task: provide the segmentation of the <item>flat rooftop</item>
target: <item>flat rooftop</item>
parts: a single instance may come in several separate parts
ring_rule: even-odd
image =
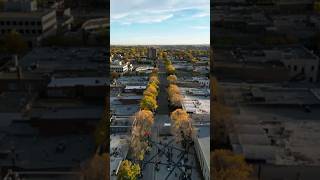
[[[105,64],[107,52],[106,48],[98,48],[94,47],[90,48],[68,48],[42,47],[40,48],[36,48],[19,60],[19,64],[21,65],[23,69],[30,71],[42,73],[48,73],[56,71],[68,71],[73,70],[77,71],[81,70],[85,71],[94,70],[95,72],[100,71],[105,71],[107,65]]]
[[[99,120],[102,118],[103,112],[104,111],[102,106],[89,106],[85,107],[72,107],[66,108],[68,107],[61,108],[43,109],[45,108],[39,109],[33,109],[30,115],[31,118],[34,118],[46,120],[51,120],[55,121],[60,120],[64,120],[68,119],[71,120]]]
[[[206,165],[210,170],[210,123],[209,125],[197,126],[196,127],[197,134],[197,138],[201,152],[202,152],[205,159]]]
[[[30,11],[23,12],[25,11],[10,12],[0,11],[0,21],[3,17],[3,19],[11,19],[16,18],[23,19],[36,18],[40,18],[45,15],[52,11],[53,10],[47,9],[44,10]]]
[[[26,92],[3,92],[1,93],[0,94],[0,112],[8,113],[13,112],[20,112],[27,104],[32,102],[32,100],[35,96],[35,94],[30,94]]]
[[[237,153],[243,154],[247,159],[254,160],[265,160],[267,163],[279,165],[320,165],[320,143],[319,139],[320,135],[320,123],[319,119],[320,115],[320,107],[316,106],[311,106],[308,112],[302,106],[266,106],[248,105],[240,104],[240,106],[234,108],[237,113],[232,116],[233,132],[229,134],[233,149]]]
[[[73,78],[55,78],[51,79],[51,81],[48,85],[49,88],[61,87],[65,87],[84,86],[102,86],[107,85],[107,78],[101,77],[75,77]]]
[[[181,94],[183,95],[183,99],[182,106],[187,112],[198,114],[209,114],[210,112],[210,95],[209,90],[205,89],[189,88],[180,88]]]
[[[15,152],[16,156],[15,165],[26,170],[30,170],[35,169],[39,170],[59,168],[62,169],[79,168],[81,163],[89,159],[95,152],[95,142],[94,138],[89,135],[68,135],[49,137],[38,136],[36,131],[27,134],[20,131],[24,131],[26,127],[31,128],[30,126],[24,124],[25,128],[20,128],[19,134],[12,135],[8,134],[0,140],[0,151],[8,156],[2,156],[0,162],[1,166],[12,166],[12,153]]]
[[[117,178],[118,177],[114,175],[115,172],[116,174],[118,170],[122,161],[127,158],[126,157],[129,149],[129,140],[130,136],[125,134],[111,134],[110,137],[110,177],[112,180],[116,180]]]

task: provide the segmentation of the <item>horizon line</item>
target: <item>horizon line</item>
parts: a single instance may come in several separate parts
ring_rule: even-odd
[[[112,46],[177,46],[181,45],[179,46],[188,45],[209,45],[210,47],[210,43],[206,43],[202,44],[109,44]]]

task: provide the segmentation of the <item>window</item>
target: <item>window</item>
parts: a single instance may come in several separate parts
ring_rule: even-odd
[[[36,32],[36,30],[32,30],[32,34],[35,34]]]
[[[29,34],[30,32],[30,30],[26,29],[26,34]]]
[[[297,67],[298,66],[294,65],[294,71],[297,71]]]
[[[313,78],[311,76],[309,79],[310,82],[313,82]]]
[[[23,24],[22,20],[21,22],[20,20],[19,25],[22,26]]]
[[[40,27],[41,23],[40,20],[39,22],[38,20],[37,25],[39,25]]]
[[[9,25],[10,25],[10,21],[7,21],[6,24]]]
[[[314,66],[311,66],[311,71],[315,70],[314,69]]]
[[[32,20],[31,25],[35,25],[35,22],[33,21]]]
[[[2,21],[1,20],[0,25],[4,25],[5,23],[6,22]]]
[[[28,20],[27,22],[26,20],[25,25],[28,26],[29,24]]]
[[[38,34],[41,34],[43,32],[40,30],[38,30]]]
[[[13,21],[13,25],[17,25],[17,22],[15,21]]]

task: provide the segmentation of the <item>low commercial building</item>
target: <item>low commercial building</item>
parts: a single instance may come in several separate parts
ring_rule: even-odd
[[[41,74],[29,72],[21,71],[17,71],[19,72],[0,72],[0,91],[25,91],[30,92],[39,91],[43,90],[46,86],[48,82],[48,81],[47,77],[41,75]]]
[[[193,138],[195,150],[199,161],[202,173],[204,180],[210,180],[210,124],[208,125],[199,126],[195,127],[195,132]]]
[[[116,72],[121,74],[125,73],[130,70],[132,70],[133,67],[132,66],[129,62],[125,63],[119,60],[114,60],[116,61],[112,61],[110,65],[110,72]]]
[[[233,52],[239,61],[241,61],[243,65],[250,64],[255,65],[259,63],[262,64],[272,64],[276,67],[277,64],[284,67],[289,71],[289,75],[291,80],[300,81],[316,82],[317,81],[319,65],[319,57],[314,54],[310,51],[303,47],[299,46],[291,46],[287,47],[275,48],[270,49],[256,50],[249,49],[236,51]]]
[[[0,36],[8,33],[14,30],[21,34],[28,42],[29,46],[33,46],[38,44],[43,38],[47,37],[56,33],[57,29],[57,24],[56,11],[52,9],[40,10],[37,9],[37,5],[35,1],[28,0],[26,1],[7,1],[3,4],[5,4],[5,11],[0,12]]]
[[[107,78],[95,77],[77,77],[73,78],[53,78],[49,84],[48,83],[47,91],[47,95],[50,97],[74,97],[95,98],[100,98],[105,96],[107,84]]]
[[[124,88],[124,92],[128,93],[132,93],[130,92],[135,93],[139,93],[140,94],[141,92],[141,95],[146,88],[146,86],[127,86]]]
[[[110,136],[110,178],[111,180],[115,180],[117,179],[117,175],[122,161],[125,159],[128,153],[129,147],[129,136],[124,134],[113,134],[111,135]]]

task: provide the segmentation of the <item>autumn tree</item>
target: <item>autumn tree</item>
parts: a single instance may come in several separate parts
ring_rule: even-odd
[[[169,75],[167,78],[168,82],[171,84],[175,84],[177,81],[177,77],[174,75]]]
[[[320,11],[320,1],[318,0],[317,0],[314,2],[314,6],[313,4],[315,12],[319,13]]]
[[[175,72],[175,67],[171,64],[167,66],[166,69],[168,74],[174,74]]]
[[[144,96],[140,102],[140,108],[143,110],[147,110],[154,111],[156,110],[158,106],[156,100],[149,96],[145,96],[145,98]]]
[[[157,91],[158,86],[154,83],[150,83],[146,89],[145,91],[147,91],[155,95],[156,97],[158,94],[158,89]]]
[[[21,35],[21,34],[13,30],[9,33],[5,35],[4,40],[5,44],[5,48],[8,52],[14,54],[18,54],[16,55],[23,53],[28,47],[27,43],[26,42]]]
[[[213,137],[212,141],[213,141],[212,145],[214,148],[218,148],[225,147],[226,144],[227,146],[228,140],[228,133],[231,129],[228,129],[228,123],[229,125],[232,117],[232,109],[224,103],[224,96],[223,92],[222,87],[220,87],[218,82],[216,78],[212,76],[211,81],[211,95],[213,99],[213,105],[211,106],[212,120],[214,125],[213,128]]]
[[[176,110],[172,112],[170,117],[171,119],[172,125],[172,129],[171,129],[176,138],[177,141],[179,141],[188,137],[191,137],[192,129],[190,119],[188,114],[185,110],[181,109],[176,109]]]
[[[169,96],[176,94],[180,94],[180,91],[178,86],[173,84],[170,84],[168,88],[168,92]]]
[[[4,0],[0,0],[0,11],[2,11],[4,7]]]
[[[210,82],[211,88],[211,95],[215,101],[216,99],[217,101],[218,95],[218,83],[216,77],[212,77],[211,80],[211,84]]]
[[[170,60],[166,58],[164,59],[164,63],[166,67],[172,64]]]
[[[111,74],[112,79],[117,79],[119,77],[119,73],[118,73],[115,71],[114,70]]]
[[[233,179],[242,180],[249,180],[250,178],[251,173],[253,172],[253,168],[249,165],[247,164],[243,155],[239,155],[235,154],[229,150],[218,149],[211,153],[211,155],[212,173],[213,179],[222,180],[235,180]]]
[[[84,179],[89,180],[106,180],[109,178],[109,174],[107,173],[106,169],[109,169],[109,158],[108,154],[105,153],[101,155],[94,155],[94,157],[85,165],[85,169],[83,169]]]
[[[120,180],[136,180],[140,174],[140,172],[141,170],[139,165],[137,164],[135,164],[128,160],[123,160],[125,161],[122,161],[119,169],[117,179]]]
[[[144,91],[143,94],[144,97],[148,97],[147,96],[151,97],[151,98],[156,100],[156,95],[153,93],[149,91]]]
[[[157,75],[159,71],[159,69],[158,68],[154,68],[152,71],[152,75],[153,74]]]
[[[154,75],[153,77],[152,75],[149,79],[149,83],[155,82],[153,83],[158,84],[159,84],[159,80],[158,76]]]
[[[168,93],[169,99],[171,103],[171,105],[173,105],[177,107],[181,106],[182,97],[180,93],[180,91],[177,85],[174,84],[170,84],[168,88]]]
[[[170,97],[170,101],[173,106],[177,107],[181,107],[182,100],[182,96],[179,94],[175,94],[171,96]]]
[[[152,125],[154,121],[154,117],[152,112],[148,110],[141,110],[136,113],[135,114],[134,118],[135,120],[134,125],[139,125],[145,128],[146,130],[146,128],[150,128]]]
[[[103,115],[100,121],[97,123],[94,134],[95,138],[95,141],[97,146],[102,145],[107,143],[109,127],[110,123],[109,110],[109,106],[108,108],[109,103],[107,103],[108,99],[104,100],[106,101],[104,109]]]
[[[191,63],[195,63],[198,62],[198,59],[193,57],[191,60]]]
[[[153,114],[151,111],[147,110],[141,110],[136,113],[134,117],[134,121],[132,129],[131,144],[131,148],[133,156],[138,160],[143,160],[145,151],[147,150],[148,146],[146,135],[150,132],[152,124],[153,124],[154,120]]]
[[[136,160],[140,160],[140,161],[144,159],[144,155],[146,150],[147,150],[148,146],[148,144],[145,137],[145,133],[148,132],[148,131],[143,128],[142,125],[136,125],[132,127],[131,138],[131,143],[130,145],[131,149],[131,153],[135,159]]]

